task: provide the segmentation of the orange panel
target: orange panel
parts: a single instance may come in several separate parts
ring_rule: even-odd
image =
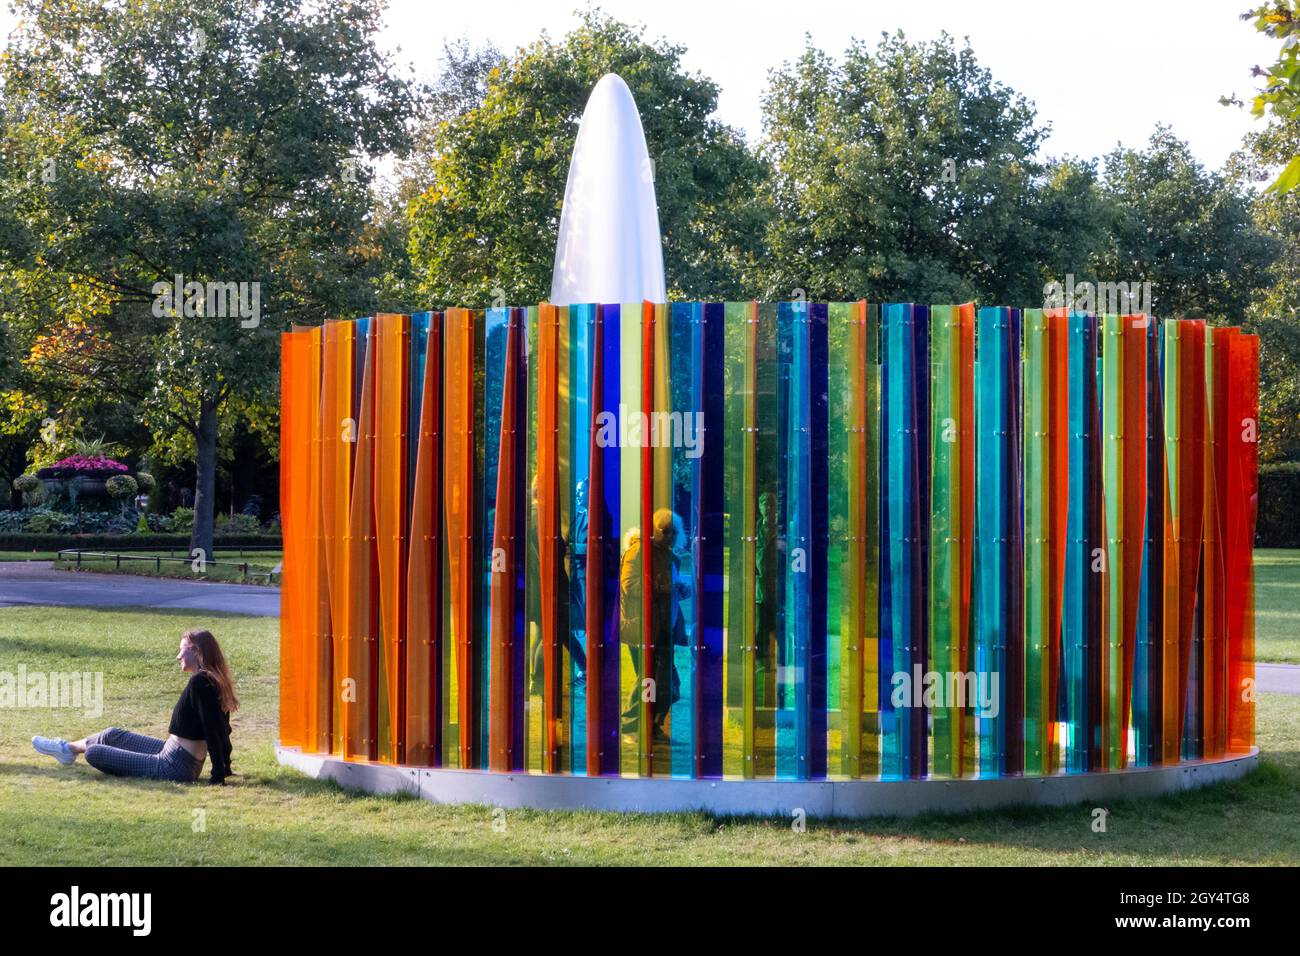
[[[279,740],[283,746],[301,747],[304,741],[305,670],[304,637],[307,626],[306,603],[310,582],[306,580],[304,555],[309,549],[307,526],[307,482],[310,459],[309,408],[306,400],[310,342],[306,333],[290,332],[281,335],[280,498],[284,547],[283,571],[281,576],[280,651],[280,719]]]
[[[309,406],[310,453],[306,528],[309,536],[309,548],[305,556],[306,574],[310,595],[306,610],[309,617],[307,659],[311,664],[305,687],[308,699],[306,711],[305,749],[322,753],[330,752],[332,694],[331,689],[332,662],[328,584],[326,578],[326,566],[322,485],[322,381],[324,328],[319,326],[309,331],[310,341],[307,402]]]
[[[435,766],[438,756],[441,623],[441,504],[439,480],[441,469],[441,314],[431,315],[423,379],[411,517],[406,616],[406,693],[405,763],[421,766]]]
[[[345,638],[349,599],[345,570],[347,562],[346,539],[348,530],[352,467],[352,449],[356,439],[356,421],[352,418],[354,327],[349,321],[324,325],[321,418],[322,465],[321,470],[321,521],[325,575],[329,598],[330,640],[330,674],[329,693],[332,714],[330,752],[338,754],[344,751],[345,727],[342,708],[343,679],[349,670]]]
[[[376,430],[374,488],[379,617],[377,709],[377,753],[381,762],[404,763],[404,694],[406,571],[406,518],[409,316],[383,313],[375,317],[372,343],[376,346]]]
[[[444,483],[449,593],[444,598],[450,605],[450,621],[455,660],[452,691],[455,695],[458,767],[474,767],[473,716],[478,705],[472,657],[476,650],[474,639],[474,592],[477,586],[473,557],[475,444],[474,373],[474,316],[469,309],[449,309],[445,315],[444,333],[446,345],[444,408],[445,412]]]
[[[360,411],[356,426],[356,446],[343,576],[347,597],[344,642],[348,669],[340,677],[342,684],[342,713],[345,730],[344,753],[347,758],[377,759],[377,740],[375,729],[378,609],[376,600],[377,582],[373,473],[375,456],[375,407],[377,350],[372,326],[368,333],[360,396]]]

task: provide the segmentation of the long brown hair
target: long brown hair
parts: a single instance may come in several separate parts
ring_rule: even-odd
[[[203,629],[185,631],[182,637],[189,640],[197,652],[200,671],[209,675],[217,683],[222,709],[228,713],[233,713],[239,708],[239,701],[234,689],[234,683],[225,657],[215,637],[210,631]]]

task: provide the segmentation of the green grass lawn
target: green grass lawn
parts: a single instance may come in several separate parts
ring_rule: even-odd
[[[719,819],[701,813],[654,816],[583,812],[509,811],[504,832],[494,831],[489,807],[438,807],[419,799],[349,794],[330,782],[310,780],[276,765],[272,749],[277,721],[277,625],[274,619],[198,613],[38,608],[0,608],[0,671],[92,670],[104,673],[104,714],[91,718],[70,709],[0,709],[0,864],[520,864],[1099,864],[1124,866],[1162,864],[1300,864],[1300,698],[1262,695],[1259,714],[1261,769],[1246,780],[1157,800],[1113,803],[1106,834],[1092,833],[1090,807],[1031,809],[850,824],[811,820],[805,833],[794,833],[786,820]],[[32,733],[76,737],[112,724],[163,736],[172,704],[184,681],[173,659],[182,628],[208,626],[220,637],[236,669],[243,706],[234,719],[235,779],[227,788],[109,779],[83,764],[65,768],[29,749]],[[202,810],[204,829],[196,833],[196,810]]]
[[[279,585],[279,573],[268,577],[258,572],[271,572],[283,559],[283,551],[215,551],[214,558],[215,564],[207,564],[201,572],[193,570],[191,561],[164,561],[159,564],[146,561],[124,559],[128,554],[133,558],[145,557],[186,558],[186,552],[182,550],[160,551],[122,551],[124,558],[120,563],[113,558],[90,558],[83,556],[79,564],[65,557],[54,566],[65,570],[131,574],[192,580]],[[241,567],[234,565],[247,562],[250,576],[246,578]],[[232,562],[228,566],[219,562]],[[109,548],[103,553],[113,553]]]
[[[1300,549],[1256,549],[1255,554],[1256,593],[1256,660],[1300,664]]]
[[[0,550],[0,562],[27,561],[52,561],[55,557],[55,552],[51,551],[4,551]]]

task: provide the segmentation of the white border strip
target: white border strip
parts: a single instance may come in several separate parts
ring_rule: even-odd
[[[421,768],[344,760],[276,746],[278,761],[313,778],[334,780],[345,788],[374,793],[408,792],[437,804],[473,804],[507,808],[582,809],[623,812],[665,812],[702,811],[717,815],[790,816],[797,808],[813,818],[859,818],[877,816],[911,816],[927,812],[954,813],[1008,806],[1051,806],[1157,796],[1242,778],[1258,766],[1258,747],[1247,754],[1175,765],[1083,774],[955,780],[707,780],[573,776]]]

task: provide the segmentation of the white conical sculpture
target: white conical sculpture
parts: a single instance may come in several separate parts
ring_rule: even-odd
[[[651,164],[637,107],[626,83],[616,74],[607,74],[595,85],[583,113],[570,164],[556,250],[550,302],[557,305],[592,303],[662,302],[666,300],[661,239]]]

